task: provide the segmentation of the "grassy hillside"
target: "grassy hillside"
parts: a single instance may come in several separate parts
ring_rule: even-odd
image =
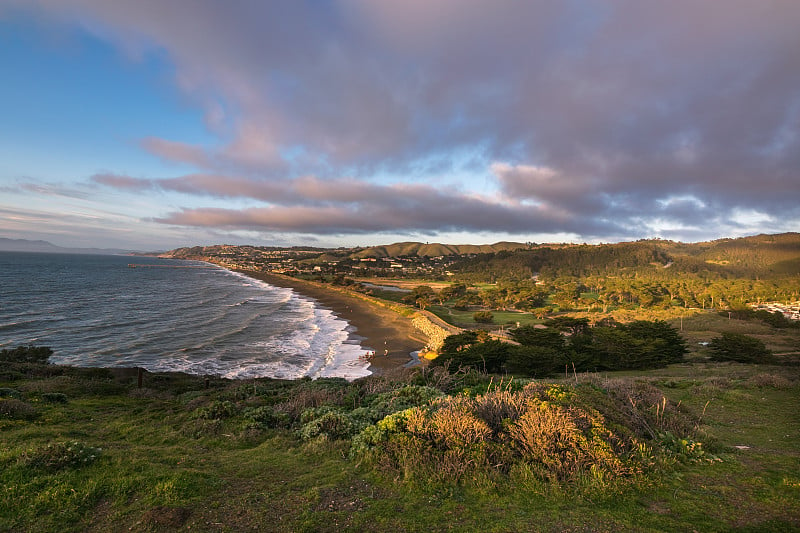
[[[28,363],[5,363],[0,378],[0,484],[0,530],[21,531],[415,531],[707,531],[786,531],[800,529],[800,425],[796,408],[800,400],[800,377],[795,369],[695,362],[639,374],[580,375],[550,382],[517,383],[486,376],[405,370],[392,377],[371,377],[348,384],[342,380],[294,381],[267,380],[231,381],[174,374],[145,374],[139,389],[135,371],[66,368]],[[504,430],[472,448],[467,439],[480,426],[474,418],[453,418],[444,432],[429,424],[471,402],[484,406],[482,418],[528,393],[528,418],[549,413],[576,417],[601,432],[586,441],[573,441],[575,456],[552,450],[543,455],[525,455],[527,461],[506,469],[502,462],[479,463],[485,456],[518,462],[514,445],[492,448]],[[341,421],[403,409],[446,391],[448,401],[437,400],[440,411],[412,408],[408,413],[424,414],[418,434],[399,429],[397,414],[376,425],[369,438],[390,437],[368,454],[353,454],[356,442]],[[608,435],[631,436],[660,428],[674,431],[688,421],[690,436],[663,433],[615,461],[598,447]],[[581,458],[601,465],[581,476],[581,463],[564,462]],[[568,419],[555,417],[550,422],[556,430]],[[620,418],[614,406],[627,406],[627,416]],[[452,426],[458,420],[471,420],[470,425]],[[565,435],[581,436],[577,426]],[[615,470],[614,464],[637,466]]]
[[[602,274],[616,275],[634,271],[653,272],[677,276],[685,272],[695,274],[705,270],[709,275],[742,277],[800,275],[800,233],[788,233],[779,235],[767,235],[689,244],[658,240],[646,240],[613,244],[556,246],[544,245],[510,254],[488,254],[475,258],[466,259],[460,266],[463,271],[476,273],[489,270],[498,274],[509,272],[524,274],[544,272],[552,276],[584,276]]]

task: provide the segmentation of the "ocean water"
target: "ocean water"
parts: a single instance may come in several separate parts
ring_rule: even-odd
[[[175,371],[232,378],[271,377],[293,379],[305,376],[357,378],[369,374],[366,351],[356,342],[351,325],[312,299],[206,263],[143,257],[0,252],[0,349],[29,343],[53,348],[52,363],[79,366],[108,367],[142,367],[150,371]]]

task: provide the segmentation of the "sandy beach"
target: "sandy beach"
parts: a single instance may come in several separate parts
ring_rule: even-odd
[[[371,361],[370,370],[374,373],[379,374],[407,363],[411,360],[410,353],[421,350],[427,342],[426,336],[413,326],[410,318],[406,318],[391,310],[346,293],[324,285],[277,274],[244,270],[239,270],[240,273],[276,286],[290,288],[300,294],[314,299],[340,317],[347,320],[356,329],[355,334],[364,349],[376,351],[376,357]],[[387,350],[389,355],[383,356]]]

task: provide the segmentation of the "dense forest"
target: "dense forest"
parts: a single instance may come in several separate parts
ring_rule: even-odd
[[[464,257],[450,267],[459,281],[466,283],[495,282],[493,303],[521,309],[533,309],[548,303],[561,309],[606,310],[610,307],[625,308],[653,307],[738,308],[750,303],[769,301],[793,301],[800,298],[800,233],[786,233],[690,244],[659,240],[600,245],[541,245],[533,248]]]

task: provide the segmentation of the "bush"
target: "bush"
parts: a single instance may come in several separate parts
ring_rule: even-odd
[[[102,450],[99,448],[92,447],[80,442],[70,442],[50,444],[36,450],[26,457],[25,464],[30,467],[49,471],[55,471],[66,468],[75,468],[90,465],[100,457]]]
[[[762,373],[749,378],[744,384],[750,387],[765,388],[788,389],[792,387],[792,381],[783,376],[774,374]]]
[[[27,346],[21,346],[11,349],[6,349],[0,350],[0,360],[9,362],[24,363],[30,363],[47,364],[49,359],[53,354],[53,350],[48,347],[39,347],[32,345]]]
[[[285,413],[276,410],[272,407],[268,406],[249,408],[244,411],[244,417],[250,421],[254,425],[261,429],[282,428],[287,428],[290,424],[289,416]]]
[[[345,413],[337,411],[329,411],[303,425],[299,432],[300,436],[305,440],[310,440],[323,435],[330,440],[336,440],[350,438],[354,433],[354,425],[350,418]]]
[[[764,343],[758,339],[743,334],[733,333],[722,333],[720,337],[717,337],[711,340],[708,346],[711,352],[711,359],[715,361],[730,361],[746,363],[766,363],[771,362],[772,354],[766,347]]]
[[[67,403],[68,399],[67,395],[62,393],[48,392],[41,395],[43,401],[50,403]]]
[[[0,418],[5,418],[15,420],[32,420],[36,418],[38,414],[34,407],[26,402],[12,398],[0,400]]]
[[[22,393],[16,389],[6,388],[0,388],[0,398],[7,398],[22,399]]]
[[[489,311],[478,311],[473,314],[473,320],[478,323],[493,323],[494,318],[492,313]]]
[[[213,401],[210,405],[196,409],[193,415],[197,418],[211,420],[217,420],[230,418],[236,415],[239,410],[236,404],[226,400],[224,401]]]
[[[613,453],[613,434],[604,427],[605,421],[600,415],[574,408],[556,405],[546,402],[533,402],[519,420],[510,426],[510,434],[513,444],[520,452],[525,461],[545,480],[558,481],[573,479],[589,470],[602,471],[616,475],[625,473],[626,469],[620,458]]]
[[[543,482],[571,483],[583,479],[605,481],[625,478],[648,469],[653,463],[644,441],[657,439],[657,432],[640,439],[638,432],[624,425],[629,413],[620,411],[621,407],[651,390],[631,392],[622,402],[613,401],[601,390],[591,385],[576,387],[533,382],[516,391],[495,390],[473,397],[464,394],[436,399],[427,406],[415,407],[393,414],[366,428],[353,439],[350,455],[369,459],[404,476],[406,480],[424,480],[428,482],[450,482],[508,473],[520,469],[530,472]],[[658,420],[672,415],[675,408],[660,395],[661,404],[646,415],[654,418],[647,426],[661,429]],[[602,413],[592,405],[606,398]]]
[[[444,394],[441,390],[428,386],[408,385],[397,389],[382,393],[377,394],[372,397],[365,400],[365,406],[369,408],[374,414],[374,419],[369,422],[373,423],[392,413],[404,410],[409,408],[428,404],[433,399],[443,396]]]

